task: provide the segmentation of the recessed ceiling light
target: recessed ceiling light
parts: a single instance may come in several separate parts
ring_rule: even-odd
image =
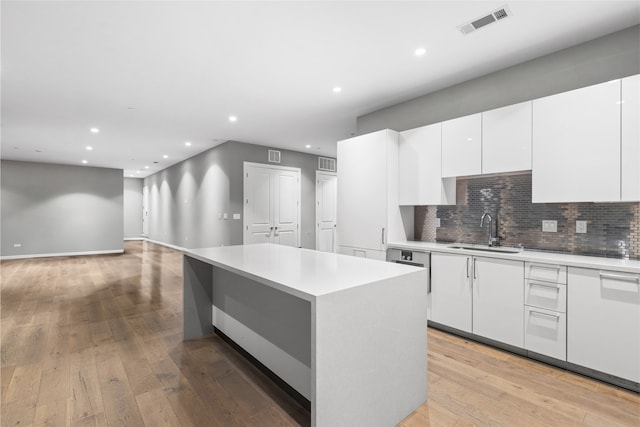
[[[339,93],[343,90],[342,89],[341,87],[337,87],[337,86],[333,88],[333,92],[335,93]]]
[[[416,57],[417,56],[422,56],[426,54],[427,50],[424,48],[420,47],[420,48],[415,49],[414,53]]]
[[[92,146],[86,146],[86,150],[90,151],[94,149],[93,148]]]
[[[95,128],[91,128],[90,131],[92,133],[96,134],[100,132],[100,130],[99,129],[94,127]]]
[[[235,122],[237,121],[237,117],[232,115],[233,116],[229,116],[229,121],[231,122]]]
[[[167,159],[169,156],[165,154],[164,156],[163,154],[163,158]]]
[[[185,146],[191,146],[192,145],[191,142],[187,141],[186,143],[185,141]]]
[[[466,141],[471,141],[474,139],[470,137],[466,139],[468,140]]]
[[[138,174],[142,172],[139,170],[137,170],[136,173],[138,173]]]
[[[87,164],[89,162],[86,160],[82,160],[83,165],[84,164]]]
[[[309,144],[305,145],[305,148],[311,148],[311,146],[312,145]]]
[[[143,168],[148,169],[149,169],[149,166],[147,165]]]

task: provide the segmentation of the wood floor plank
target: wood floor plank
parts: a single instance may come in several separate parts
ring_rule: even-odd
[[[171,425],[188,427],[269,426],[310,426],[310,414],[263,373],[217,336],[184,342],[182,336],[182,253],[149,242],[125,242],[125,254],[0,261],[0,296],[1,426],[142,426]],[[404,427],[450,426],[557,426],[640,427],[640,395],[434,329],[428,329],[428,401],[399,424]]]
[[[161,389],[153,389],[151,390],[136,396],[136,400],[145,425],[150,426],[155,426],[159,427],[163,426],[170,427],[176,427],[181,425],[180,421],[173,410],[164,393]]]

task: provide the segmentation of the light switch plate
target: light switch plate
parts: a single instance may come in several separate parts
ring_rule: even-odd
[[[223,219],[226,220],[228,220],[228,214],[226,213],[223,214]]]
[[[576,222],[576,233],[587,233],[587,221],[579,220],[577,221]]]
[[[241,218],[241,214],[238,213],[234,213],[233,215],[233,219],[235,220],[239,220]]]
[[[543,220],[542,223],[542,231],[545,232],[557,232],[557,221],[555,220]]]
[[[441,220],[440,218],[436,218],[436,227],[441,227]]]

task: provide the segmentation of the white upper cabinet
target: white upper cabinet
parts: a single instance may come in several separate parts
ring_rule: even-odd
[[[531,170],[532,124],[532,102],[528,101],[488,111],[482,113],[482,173],[487,174]]]
[[[470,115],[442,122],[442,177],[453,177],[460,176],[477,175],[482,173],[481,163],[482,159],[482,124],[481,113]]]
[[[620,96],[621,86],[620,79],[539,99],[533,101],[533,146],[532,169],[532,202],[589,202],[620,201],[620,184],[621,162],[620,125],[621,119]]]
[[[640,102],[640,75],[635,75],[622,79],[622,149],[622,172],[621,195],[622,201],[640,201],[640,110],[639,106]]]
[[[441,123],[439,123],[401,132],[399,136],[399,190],[399,205],[438,205],[455,204],[456,178],[442,178],[441,169]]]

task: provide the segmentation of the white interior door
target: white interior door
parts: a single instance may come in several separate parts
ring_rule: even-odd
[[[300,191],[299,172],[287,170],[282,170],[274,169],[272,174],[275,185],[275,197],[273,222],[274,226],[273,242],[281,244],[295,247],[299,247],[299,207]]]
[[[337,176],[335,173],[316,171],[316,250],[328,252],[336,252],[336,241],[337,187]]]
[[[243,210],[244,224],[243,243],[277,243],[296,247],[300,246],[300,169],[244,162],[244,206]]]

